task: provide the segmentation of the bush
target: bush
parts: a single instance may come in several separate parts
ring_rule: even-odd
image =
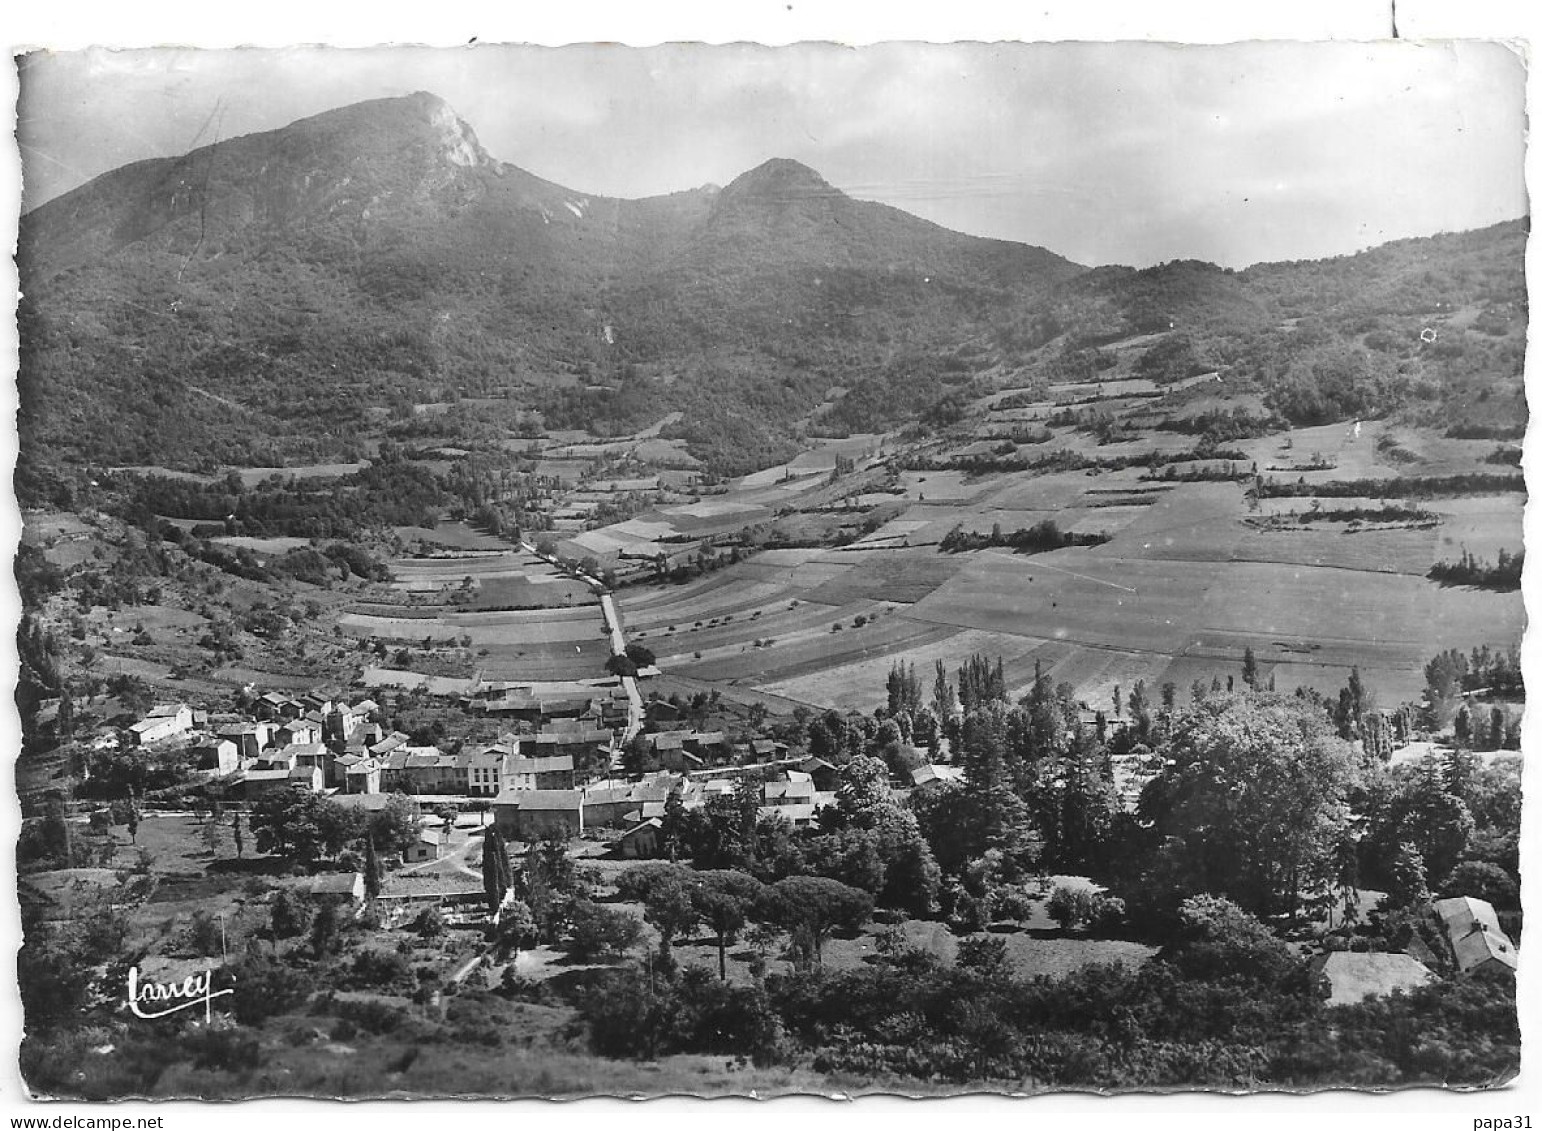
[[[995,910],[996,918],[1004,920],[1022,921],[1031,917],[1033,913],[1033,902],[1024,891],[1018,888],[1008,888],[998,894]]]
[[[588,1029],[591,1046],[600,1055],[646,1059],[677,1053],[736,1055],[764,1067],[782,1059],[785,1042],[782,1026],[763,986],[741,986],[719,981],[714,971],[692,965],[672,980],[655,975],[653,991],[639,970],[611,973],[588,989],[578,998],[578,1012]]]
[[[1092,914],[1092,893],[1084,888],[1057,886],[1050,896],[1046,909],[1049,916],[1061,925],[1062,929],[1071,930],[1090,922]]]
[[[361,951],[355,957],[345,980],[348,987],[362,989],[389,989],[412,984],[413,979],[412,968],[406,957],[398,953],[370,949]]]
[[[194,1068],[249,1073],[263,1064],[263,1057],[260,1044],[256,1037],[233,1028],[198,1028],[190,1031],[184,1036],[182,1042],[184,1049],[191,1059]]]
[[[300,1004],[313,990],[311,975],[305,970],[266,956],[253,956],[236,965],[231,971],[234,991],[231,997],[232,1011],[238,1023],[245,1026],[257,1025]]]
[[[403,1009],[378,1000],[339,1000],[334,1004],[335,1012],[342,1022],[351,1022],[363,1031],[373,1034],[380,1034],[392,1032],[399,1028],[408,1015]]]

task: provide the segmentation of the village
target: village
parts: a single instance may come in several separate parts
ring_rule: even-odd
[[[21,1075],[33,1095],[68,1099],[477,1096],[1491,1088],[1520,1073],[1521,821],[1528,215],[1520,192],[1479,213],[1405,211],[1452,167],[1518,186],[1523,120],[1492,153],[1467,155],[1466,96],[1401,135],[1399,168],[1353,212],[1342,159],[1366,139],[1298,106],[1305,54],[1249,99],[1257,58],[1184,51],[1198,81],[1175,85],[1170,66],[1059,45],[1079,76],[1074,98],[1037,63],[991,44],[990,55],[898,71],[843,50],[857,107],[922,109],[890,92],[967,73],[1000,95],[948,129],[999,163],[1013,152],[975,129],[1029,106],[1054,135],[1024,177],[1071,185],[1000,229],[965,225],[927,185],[996,184],[963,146],[944,158],[907,113],[889,122],[869,176],[826,145],[836,71],[778,67],[806,105],[783,122],[749,109],[711,165],[634,169],[675,146],[610,147],[614,178],[510,134],[485,90],[539,126],[522,92],[491,79],[475,99],[400,55],[423,90],[344,103],[273,69],[274,107],[231,117],[184,101],[191,71],[154,95],[202,134],[101,152],[127,163],[36,203],[20,223],[17,590]],[[94,79],[74,81],[86,111],[24,115],[63,152],[87,118],[155,133],[160,119]],[[1143,162],[1110,166],[1137,194],[1120,204],[1086,179],[1111,107],[1138,120]],[[1447,101],[1376,83],[1359,47],[1355,66],[1320,66],[1324,89],[1394,99],[1374,133]],[[680,144],[715,147],[688,127],[697,105],[655,116]],[[1261,138],[1334,190],[1278,213],[1307,184]],[[615,80],[609,104],[653,108],[649,83]],[[1479,56],[1523,86],[1524,62],[1494,43]],[[1096,204],[1130,216],[1063,243]],[[1003,185],[951,194],[969,212],[1016,193]],[[39,51],[28,74],[60,74],[61,56]],[[1057,137],[1092,141],[1056,169]],[[890,202],[864,176],[909,186]]]

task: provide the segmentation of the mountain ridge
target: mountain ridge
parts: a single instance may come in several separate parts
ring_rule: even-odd
[[[20,231],[23,460],[65,464],[263,465],[364,455],[359,438],[422,402],[496,396],[559,427],[621,433],[657,417],[660,396],[683,414],[677,432],[725,471],[783,459],[829,388],[878,383],[865,402],[884,412],[862,426],[893,427],[950,395],[971,369],[1023,367],[1050,343],[1191,324],[1260,332],[1290,307],[1317,308],[1300,281],[1319,279],[1345,303],[1378,286],[1400,302],[1417,248],[1359,261],[1374,276],[1339,282],[1355,266],[1278,265],[1237,272],[1185,261],[1148,268],[1086,268],[1037,246],[963,234],[884,204],[853,199],[802,162],[771,157],[728,183],[633,199],[583,193],[492,157],[444,99],[422,92],[325,111],[286,126],[119,168],[26,213]],[[1505,228],[1489,242],[1454,236],[1439,246],[1477,247],[1479,268],[1522,229]]]

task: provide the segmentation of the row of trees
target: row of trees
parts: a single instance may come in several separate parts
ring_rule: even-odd
[[[1431,566],[1428,576],[1443,586],[1468,586],[1499,591],[1514,591],[1519,589],[1524,562],[1524,549],[1512,555],[1507,549],[1500,549],[1496,563],[1477,558],[1464,548],[1460,558],[1455,561],[1440,561]]]

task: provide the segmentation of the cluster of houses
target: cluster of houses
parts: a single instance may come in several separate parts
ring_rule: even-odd
[[[1493,906],[1485,900],[1464,896],[1434,900],[1429,907],[1429,916],[1443,949],[1445,962],[1463,976],[1514,977],[1518,964],[1518,951],[1501,926]],[[1373,995],[1386,996],[1395,990],[1411,990],[1434,979],[1430,967],[1442,961],[1416,933],[1411,939],[1408,953],[1335,951],[1318,955],[1312,962],[1313,973],[1326,982],[1329,1005],[1356,1004]]]
[[[657,771],[636,782],[563,789],[506,790],[493,801],[494,821],[506,839],[532,841],[551,835],[574,837],[602,828],[623,830],[613,846],[625,858],[646,858],[659,855],[663,817],[671,794],[678,788],[684,809],[702,808],[714,797],[734,795],[747,773],[760,776],[760,815],[780,817],[795,828],[811,826],[821,808],[834,804],[840,775],[834,766],[820,758],[803,758],[697,772]]]
[[[184,742],[200,773],[221,783],[231,799],[249,800],[271,789],[293,787],[346,795],[406,794],[493,798],[508,790],[570,790],[580,783],[583,767],[611,764],[614,731],[588,716],[547,719],[536,734],[504,734],[494,743],[467,746],[453,755],[434,746],[414,745],[406,734],[384,728],[378,703],[368,698],[353,703],[321,694],[290,696],[271,691],[255,699],[246,718],[215,719],[184,704],[158,705],[125,731],[125,741],[137,746],[160,746]]]
[[[570,720],[585,724],[591,729],[619,729],[627,725],[630,702],[626,690],[618,683],[600,684],[584,681],[549,681],[535,685],[479,680],[465,698],[464,705],[470,712],[515,722],[537,725],[559,720]]]

